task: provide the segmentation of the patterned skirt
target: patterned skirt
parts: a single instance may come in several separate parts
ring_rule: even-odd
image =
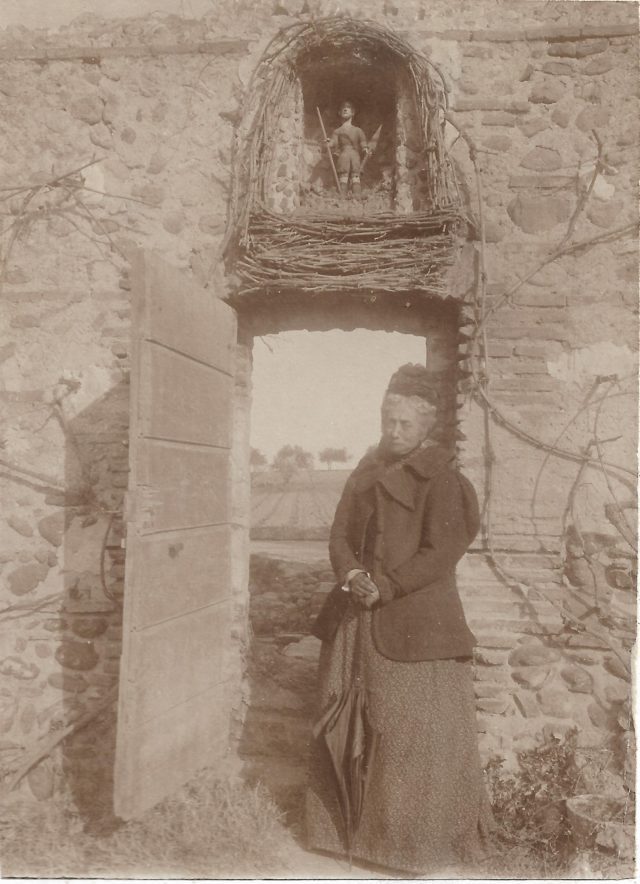
[[[452,863],[470,863],[481,856],[490,826],[491,816],[484,786],[477,743],[475,704],[470,660],[451,659],[422,662],[398,662],[387,659],[376,650],[371,635],[371,613],[360,613],[363,621],[357,638],[357,615],[350,611],[344,618],[332,643],[323,645],[319,665],[320,713],[351,684],[355,647],[358,642],[358,666],[369,693],[369,711],[372,724],[381,736],[373,763],[361,821],[352,846],[353,858],[381,866],[418,873],[435,872]],[[336,794],[330,760],[321,737],[313,746],[306,803],[307,848],[345,855],[344,828]]]

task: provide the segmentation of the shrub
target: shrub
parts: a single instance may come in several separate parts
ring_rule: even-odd
[[[498,829],[508,840],[535,851],[543,864],[558,867],[566,860],[566,847],[568,834],[564,801],[575,793],[581,774],[576,763],[577,729],[572,729],[561,739],[553,738],[541,745],[518,754],[519,767],[513,774],[503,771],[504,759],[494,757],[487,763],[486,772],[491,802]]]

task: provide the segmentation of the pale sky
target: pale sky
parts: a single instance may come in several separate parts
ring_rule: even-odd
[[[348,465],[353,465],[379,437],[380,404],[391,375],[402,364],[409,362],[426,364],[425,338],[405,334],[358,330],[351,332],[334,330],[325,332],[286,332],[254,340],[253,394],[251,444],[270,459],[285,444],[299,445],[316,455],[325,447],[346,447],[352,457]]]

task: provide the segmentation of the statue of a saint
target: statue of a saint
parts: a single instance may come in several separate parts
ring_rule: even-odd
[[[363,163],[361,159],[369,154],[369,146],[364,132],[352,122],[356,110],[350,101],[345,101],[340,108],[339,115],[343,123],[335,129],[331,137],[326,139],[330,151],[337,154],[336,167],[341,189],[343,193],[347,191],[349,184],[354,195],[358,196],[361,192],[360,174]]]

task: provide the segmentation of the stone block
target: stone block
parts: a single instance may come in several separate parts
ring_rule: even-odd
[[[71,103],[69,109],[71,114],[74,118],[91,125],[95,125],[102,120],[103,110],[104,105],[102,99],[96,95],[89,95],[78,98]]]
[[[37,714],[35,705],[33,703],[29,703],[24,706],[20,715],[20,726],[21,732],[25,735],[30,734],[36,722]]]
[[[474,684],[474,691],[476,698],[496,698],[503,697],[506,693],[508,689],[506,685],[502,683],[480,682],[476,681]]]
[[[48,573],[49,569],[46,564],[38,563],[31,563],[20,566],[9,574],[7,578],[9,589],[14,595],[22,596],[31,592],[44,580]]]
[[[583,634],[570,636],[567,641],[568,647],[574,649],[591,649],[604,651],[608,649],[608,645],[597,637],[586,633],[581,633]]]
[[[590,202],[586,212],[588,220],[595,225],[605,229],[621,223],[622,219],[622,205],[618,201],[612,202],[604,202],[599,200],[595,200]]]
[[[6,521],[11,528],[19,534],[25,537],[32,537],[34,532],[30,523],[25,519],[17,515],[13,514],[8,516]]]
[[[27,662],[15,655],[11,655],[4,658],[0,663],[0,675],[22,681],[30,681],[36,678],[40,672],[40,668],[34,663]]]
[[[543,359],[548,356],[557,354],[555,349],[551,350],[550,344],[528,344],[517,344],[514,350],[515,355],[524,357],[526,359]]]
[[[566,93],[566,88],[563,84],[556,80],[546,79],[535,86],[530,93],[529,100],[534,104],[544,104],[546,105],[555,103],[563,98]]]
[[[496,111],[485,114],[482,118],[482,125],[487,126],[492,126],[515,127],[515,117],[513,114],[503,111]]]
[[[159,150],[152,154],[147,169],[150,174],[158,174],[164,170],[168,162],[168,158],[163,151]]]
[[[478,111],[489,111],[513,113],[514,114],[526,113],[530,110],[528,102],[519,100],[497,98],[490,98],[487,93],[476,96],[464,98],[458,98],[453,109],[457,112]]]
[[[554,390],[559,382],[545,373],[543,374],[520,374],[516,376],[496,378],[492,380],[491,386],[493,390],[503,392],[501,391],[524,392],[528,391],[539,392],[546,392]]]
[[[101,122],[91,127],[89,136],[92,143],[107,150],[111,150],[113,146],[113,137],[111,132],[103,122]]]
[[[38,529],[41,536],[54,546],[58,547],[61,545],[65,526],[65,517],[63,513],[54,513],[41,519],[38,523]]]
[[[534,696],[530,693],[521,691],[515,693],[514,697],[515,705],[524,718],[534,718],[540,715],[540,710],[537,702]]]
[[[542,172],[554,171],[562,167],[562,159],[560,153],[554,149],[541,146],[536,146],[533,150],[529,151],[520,163],[521,167],[532,170]]]
[[[522,132],[527,137],[531,137],[538,134],[546,129],[550,128],[550,124],[549,120],[543,117],[533,117],[533,118],[518,119],[518,126]]]
[[[595,75],[601,75],[610,71],[613,67],[613,62],[608,56],[601,56],[603,57],[593,59],[584,67],[582,73],[592,76]]]
[[[98,655],[91,641],[81,642],[70,640],[64,640],[56,650],[55,655],[55,659],[63,666],[70,669],[82,671],[93,669],[98,664]]]
[[[554,109],[551,115],[551,118],[554,123],[562,128],[566,128],[569,124],[571,120],[571,114],[569,109],[559,107]]]
[[[566,718],[571,717],[571,709],[568,700],[568,691],[564,689],[552,686],[548,686],[539,691],[537,696],[541,712],[545,715],[556,718]]]
[[[88,686],[87,680],[81,675],[71,675],[67,673],[57,672],[49,675],[47,681],[50,686],[55,689],[72,693],[79,693],[85,691]]]
[[[604,51],[608,48],[608,40],[602,39],[585,42],[574,42],[570,41],[554,43],[548,47],[548,55],[552,57],[567,58],[581,58],[600,53]]]
[[[18,710],[19,702],[18,697],[11,691],[7,688],[0,688],[0,733],[8,733],[13,727]]]
[[[560,653],[557,649],[549,647],[543,644],[537,642],[522,645],[514,650],[509,656],[509,664],[512,666],[532,666],[536,667],[550,665],[560,659]]]
[[[607,701],[611,703],[621,703],[631,698],[631,684],[617,680],[616,681],[606,685],[604,691]]]
[[[497,359],[510,358],[513,354],[513,346],[507,343],[502,342],[490,341],[489,344],[489,357],[492,359]]]
[[[528,689],[533,690],[537,690],[542,687],[550,676],[551,670],[548,668],[537,666],[526,666],[528,667],[514,669],[511,673],[512,678],[519,684]]]
[[[628,670],[617,656],[610,654],[605,659],[605,666],[608,672],[618,678],[628,681],[630,677]]]
[[[576,84],[574,87],[574,94],[576,99],[590,102],[590,103],[595,105],[600,103],[602,99],[602,88],[599,83],[590,81],[580,84]]]
[[[62,618],[51,618],[46,620],[42,624],[42,628],[51,633],[60,633],[66,630],[68,627],[67,621]]]
[[[556,76],[573,76],[573,67],[571,63],[567,62],[550,61],[545,63],[542,67],[543,72],[549,74]]]
[[[485,139],[483,143],[486,148],[500,152],[506,152],[510,150],[512,146],[512,140],[506,135],[497,134]]]
[[[593,689],[593,679],[589,672],[580,666],[574,664],[561,668],[561,676],[568,686],[570,691],[578,693],[591,693]]]
[[[575,122],[576,127],[587,134],[595,129],[599,129],[607,127],[610,121],[611,113],[606,107],[585,107],[578,115]]]
[[[511,707],[511,703],[510,698],[508,696],[500,698],[481,698],[476,701],[476,707],[478,711],[495,715],[504,715]]]
[[[135,185],[132,189],[132,195],[148,203],[153,206],[159,206],[165,198],[165,189],[160,185],[156,185],[148,183],[146,184]]]
[[[84,639],[92,639],[104,634],[108,627],[108,621],[102,617],[94,618],[75,618],[71,620],[71,630],[77,636]]]
[[[604,730],[608,730],[611,725],[611,718],[607,711],[602,706],[595,702],[592,702],[587,708],[588,715],[591,722],[595,727]]]
[[[49,761],[46,759],[30,770],[27,775],[27,781],[30,789],[33,795],[37,800],[44,801],[49,800],[53,795],[55,784],[55,778],[53,768]]]
[[[571,201],[566,197],[561,195],[541,197],[519,194],[509,205],[507,209],[509,216],[518,227],[526,233],[534,234],[547,231],[568,219],[571,213]]]
[[[476,647],[474,650],[474,659],[475,663],[484,666],[501,666],[506,662],[507,656],[503,651],[493,650],[482,647]]]
[[[596,654],[581,650],[569,652],[565,655],[577,663],[584,665],[594,665],[600,662],[600,657]]]

